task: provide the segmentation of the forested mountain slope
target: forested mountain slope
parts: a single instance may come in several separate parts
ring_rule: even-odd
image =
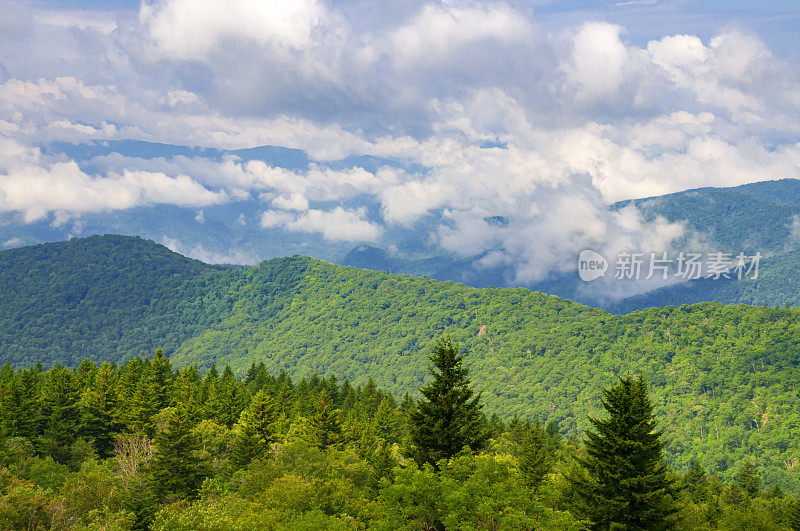
[[[184,257],[150,241],[134,237],[107,235],[0,251],[0,360],[23,366],[39,359],[46,364],[55,363],[75,365],[85,358],[97,360],[121,360],[134,355],[149,355],[159,346],[172,351],[183,341],[208,325],[214,310],[202,305],[203,294],[212,289],[213,282],[225,269]]]
[[[800,450],[800,352],[800,310],[712,304],[652,309],[619,316],[525,289],[476,289],[448,282],[341,267],[301,256],[273,260],[252,268],[214,269],[181,258],[156,245],[136,239],[107,237],[68,242],[82,260],[63,260],[64,252],[47,258],[47,246],[1,253],[0,260],[19,271],[34,270],[33,278],[5,273],[1,355],[12,363],[73,363],[90,351],[94,359],[119,360],[161,342],[175,365],[196,364],[203,368],[228,364],[240,375],[254,362],[264,362],[270,372],[285,370],[294,376],[334,374],[360,384],[369,378],[398,396],[418,389],[427,372],[425,352],[432,339],[446,331],[469,348],[473,378],[490,413],[556,421],[563,433],[576,435],[587,427],[586,414],[599,412],[599,390],[626,372],[641,373],[649,380],[669,439],[670,457],[681,467],[694,458],[724,475],[745,458],[755,456],[766,480],[798,486]],[[160,261],[170,267],[169,274],[157,272]],[[128,264],[118,275],[114,259]],[[80,285],[94,286],[84,293],[76,291]],[[104,249],[103,253],[77,249],[81,247]],[[25,265],[24,252],[36,260]],[[31,309],[19,309],[27,299]]]

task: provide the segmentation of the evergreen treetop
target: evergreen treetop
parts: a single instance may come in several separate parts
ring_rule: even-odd
[[[464,356],[460,351],[460,346],[447,336],[437,340],[429,356],[430,364],[429,369],[433,377],[432,381],[420,390],[423,397],[409,410],[409,427],[412,444],[412,454],[420,466],[425,462],[435,465],[440,459],[449,459],[467,447],[474,451],[484,450],[489,435],[487,424],[480,401],[480,393],[475,394],[468,379],[469,369],[464,366]]]

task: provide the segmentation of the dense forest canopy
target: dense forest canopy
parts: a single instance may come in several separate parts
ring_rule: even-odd
[[[150,242],[135,238],[94,237],[0,253],[3,297],[0,337],[1,359],[19,367],[35,363],[75,366],[84,358],[122,363],[134,355],[147,355],[161,345],[175,366],[196,365],[203,372],[215,365],[230,365],[235,375],[243,376],[252,363],[263,363],[270,374],[286,373],[296,378],[328,373],[363,386],[369,378],[399,399],[407,392],[416,397],[427,373],[426,346],[445,330],[471,351],[469,365],[487,411],[507,420],[514,418],[551,420],[565,436],[581,434],[588,426],[587,415],[600,411],[600,390],[627,372],[647,377],[668,440],[666,460],[680,469],[695,460],[729,480],[750,457],[767,484],[798,492],[800,401],[797,394],[800,381],[800,310],[726,305],[711,303],[650,309],[621,316],[524,289],[475,289],[449,282],[342,267],[299,256],[268,261],[257,267],[215,268],[184,258]]]
[[[331,376],[294,380],[284,373],[273,377],[262,364],[251,366],[242,380],[228,367],[201,375],[195,366],[174,370],[161,350],[151,359],[133,358],[121,366],[86,361],[75,367],[12,369],[8,364],[0,370],[0,529],[477,529],[655,529],[800,529],[800,502],[764,480],[751,462],[744,462],[728,482],[696,462],[682,469],[664,467],[660,417],[654,413],[644,380],[625,377],[604,392],[604,412],[593,423],[584,441],[562,437],[555,424],[485,417],[464,363],[470,356],[449,341],[434,349],[430,359],[436,368],[420,402],[406,396],[399,402],[370,380],[359,387]],[[456,438],[427,437],[426,426],[448,429]]]

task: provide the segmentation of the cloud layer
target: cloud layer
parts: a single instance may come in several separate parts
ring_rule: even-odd
[[[518,283],[540,280],[552,272],[574,270],[574,257],[585,247],[614,252],[626,248],[666,249],[684,228],[659,221],[644,224],[635,210],[609,211],[607,204],[623,199],[663,194],[701,186],[727,186],[760,180],[800,176],[800,83],[797,64],[778,57],[756,34],[744,27],[720,27],[713,38],[669,32],[638,45],[626,40],[626,27],[600,19],[580,20],[554,29],[518,3],[414,2],[361,19],[347,5],[310,0],[278,2],[161,0],[143,3],[136,13],[98,11],[88,18],[18,3],[0,5],[5,16],[0,28],[0,211],[19,213],[25,223],[49,217],[54,224],[88,213],[167,203],[194,209],[234,201],[261,201],[261,227],[313,234],[332,242],[371,242],[388,246],[395,231],[424,230],[427,246],[475,259],[476,267],[512,266]],[[110,154],[79,162],[45,150],[53,142],[107,141],[119,138],[230,150],[273,144],[305,150],[311,160],[307,168],[293,169],[239,157],[176,156],[149,158]],[[354,164],[358,156],[376,157],[372,166]]]

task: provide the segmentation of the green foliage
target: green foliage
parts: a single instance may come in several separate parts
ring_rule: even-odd
[[[735,485],[740,488],[751,498],[757,496],[761,490],[761,479],[752,463],[748,460],[741,468],[737,474]]]
[[[199,444],[195,435],[191,430],[189,419],[178,410],[168,412],[166,426],[156,434],[154,441],[154,452],[152,460],[148,466],[148,475],[153,492],[163,500],[189,499],[193,498],[200,486],[206,474],[201,462]]]
[[[431,351],[430,357],[433,380],[419,391],[424,397],[415,404],[409,412],[409,425],[412,448],[411,453],[419,465],[427,463],[435,467],[440,459],[449,459],[466,448],[479,452],[485,447],[488,436],[486,421],[481,410],[480,393],[475,394],[471,388],[468,376],[469,371],[464,365],[464,356],[459,352],[460,346],[449,338],[439,338]]]
[[[248,407],[241,415],[236,427],[237,431],[232,450],[231,463],[237,469],[245,466],[255,459],[263,457],[269,452],[271,444],[277,441],[276,427],[277,421],[277,412],[272,398],[265,388],[260,388],[252,398]]]
[[[303,438],[311,444],[322,450],[332,447],[336,447],[340,445],[342,441],[342,427],[339,418],[341,411],[335,407],[324,389],[315,402],[315,410],[313,414],[307,421]]]
[[[603,405],[609,416],[604,419],[590,418],[594,430],[586,431],[587,458],[580,460],[588,475],[574,477],[574,483],[582,502],[581,510],[591,521],[594,529],[624,529],[641,530],[674,528],[677,508],[673,498],[675,491],[673,483],[662,460],[662,433],[656,430],[653,408],[647,393],[647,385],[641,378],[636,379],[626,376],[616,385],[604,391]]]
[[[537,489],[544,479],[546,475],[551,469],[553,452],[550,443],[550,438],[544,428],[537,422],[528,429],[519,452],[519,468],[526,485],[530,488]]]
[[[204,380],[193,367],[164,378],[164,399],[150,415],[153,433],[132,432],[120,418],[137,400],[131,386],[153,381],[153,362],[133,357],[125,366],[82,364],[72,369],[61,367],[36,372],[37,385],[31,399],[38,409],[81,412],[77,435],[69,437],[67,422],[35,422],[28,437],[19,437],[18,423],[6,422],[12,431],[0,443],[0,529],[482,529],[585,529],[588,523],[567,478],[592,477],[573,458],[583,452],[576,441],[564,440],[553,423],[541,424],[513,419],[507,423],[495,419],[493,438],[481,453],[463,452],[438,462],[439,469],[401,457],[411,451],[407,417],[412,404],[398,405],[391,395],[368,380],[364,385],[315,376],[295,382],[284,373],[276,377],[255,367],[244,380],[231,379],[232,396],[239,397],[241,412],[232,429],[218,422],[213,412],[202,409],[203,387],[230,378],[211,370]],[[774,488],[767,492],[752,487],[752,467],[739,467],[741,480],[726,483],[694,464],[680,479],[686,490],[675,499],[681,527],[688,529],[791,529],[796,499]],[[627,423],[614,425],[629,439],[647,430],[629,418]],[[2,388],[26,374],[30,371],[0,369]],[[649,445],[643,444],[616,463],[636,462]],[[245,439],[258,450],[241,458],[236,447]],[[93,454],[101,441],[113,441],[108,457]],[[54,400],[53,389],[65,385],[70,391],[64,400]],[[317,436],[304,441],[311,419],[316,419]],[[44,433],[69,447],[40,444]],[[458,351],[449,343],[448,357],[455,368]],[[644,418],[649,408],[630,408]],[[591,453],[580,458],[589,462]]]
[[[26,365],[36,358],[46,364],[76,365],[85,358],[120,362],[134,355],[148,355],[160,346],[171,352],[182,342],[205,328],[215,320],[217,309],[203,305],[203,293],[224,270],[179,255],[144,239],[122,236],[94,236],[87,238],[9,250],[0,252],[0,334],[0,359],[16,365]]]
[[[800,494],[800,476],[793,464],[800,454],[800,408],[795,392],[800,382],[800,310],[721,305],[712,303],[649,309],[620,317],[525,289],[474,289],[448,282],[339,267],[299,256],[265,262],[256,267],[214,268],[184,258],[148,241],[109,235],[0,252],[0,359],[24,368],[39,359],[48,367],[59,364],[75,368],[85,357],[120,365],[117,418],[129,431],[155,432],[146,361],[136,357],[163,348],[175,368],[197,365],[202,371],[229,364],[233,374],[196,381],[187,372],[173,396],[194,397],[184,403],[195,419],[208,418],[230,429],[238,420],[256,379],[285,372],[298,380],[316,374],[332,374],[363,386],[369,379],[399,400],[406,394],[415,399],[427,376],[426,346],[445,331],[470,351],[470,374],[488,415],[497,414],[499,420],[546,418],[567,436],[578,436],[588,427],[588,415],[598,415],[602,389],[628,370],[649,380],[656,413],[664,419],[666,462],[682,471],[695,461],[730,482],[747,459],[752,459],[765,486],[778,485],[789,493]],[[0,372],[0,400],[11,413],[0,418],[5,436],[30,438],[39,428],[38,388],[45,382],[39,368],[20,375],[9,367]],[[376,426],[345,435],[359,442],[366,453],[374,451],[385,427]],[[279,431],[285,433],[293,405],[286,402],[288,388],[272,390],[279,413]],[[780,267],[758,282],[780,282],[798,267],[786,254]],[[250,383],[242,389],[229,385],[234,376],[243,377],[253,368]],[[764,283],[746,288],[754,297],[766,292]],[[296,403],[310,417],[313,403],[302,400]],[[95,446],[99,454],[107,452],[108,440]],[[93,438],[89,424],[81,437]],[[767,200],[788,196],[775,192]]]

